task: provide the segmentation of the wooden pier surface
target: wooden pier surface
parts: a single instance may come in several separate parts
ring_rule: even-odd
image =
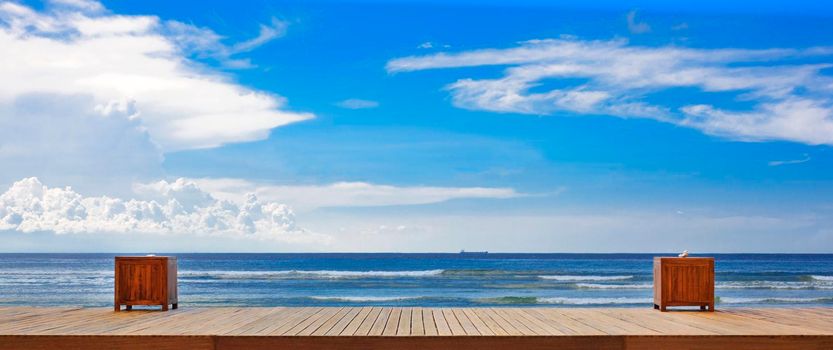
[[[111,308],[62,308],[0,307],[0,349],[357,349],[519,349],[523,350],[546,349],[833,349],[833,308],[786,308],[726,309],[715,312],[660,312],[651,309],[621,308],[432,308],[344,307],[256,308],[252,307],[188,308],[165,312],[155,311],[114,312]]]

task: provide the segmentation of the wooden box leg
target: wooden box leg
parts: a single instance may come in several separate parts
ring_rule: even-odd
[[[168,311],[168,304],[163,304],[162,307],[162,311]]]
[[[132,305],[126,305],[125,309],[128,311],[132,310]]]
[[[117,312],[121,311],[121,306],[118,304],[117,303],[114,307],[114,311]]]
[[[175,304],[172,304],[172,309],[174,309],[174,310],[178,308],[178,304],[177,303],[173,303]]]

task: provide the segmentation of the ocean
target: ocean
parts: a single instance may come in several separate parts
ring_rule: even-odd
[[[652,258],[661,254],[400,254],[393,253],[313,254],[157,254],[177,256],[179,265],[179,299],[181,307],[234,306],[455,306],[650,307],[652,295]],[[716,287],[717,307],[764,306],[833,306],[833,254],[714,254],[716,261]],[[113,254],[0,254],[0,305],[65,306],[111,306],[113,301]]]

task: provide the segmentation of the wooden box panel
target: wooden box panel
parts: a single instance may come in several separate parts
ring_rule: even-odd
[[[667,306],[700,306],[702,310],[708,307],[709,311],[714,311],[714,258],[668,258],[656,257],[654,261],[654,307],[665,311]]]
[[[161,305],[163,310],[167,310],[169,305],[173,305],[174,310],[178,306],[177,289],[177,266],[175,257],[115,257],[115,284],[114,288],[115,302],[115,310],[119,311],[124,304],[129,311],[135,305]]]

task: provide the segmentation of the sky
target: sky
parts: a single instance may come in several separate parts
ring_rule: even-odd
[[[515,252],[833,252],[833,6],[822,1],[702,2],[684,5],[659,1],[384,1],[122,1],[52,0],[43,2],[0,1],[0,234],[1,252],[454,252],[462,249]]]

